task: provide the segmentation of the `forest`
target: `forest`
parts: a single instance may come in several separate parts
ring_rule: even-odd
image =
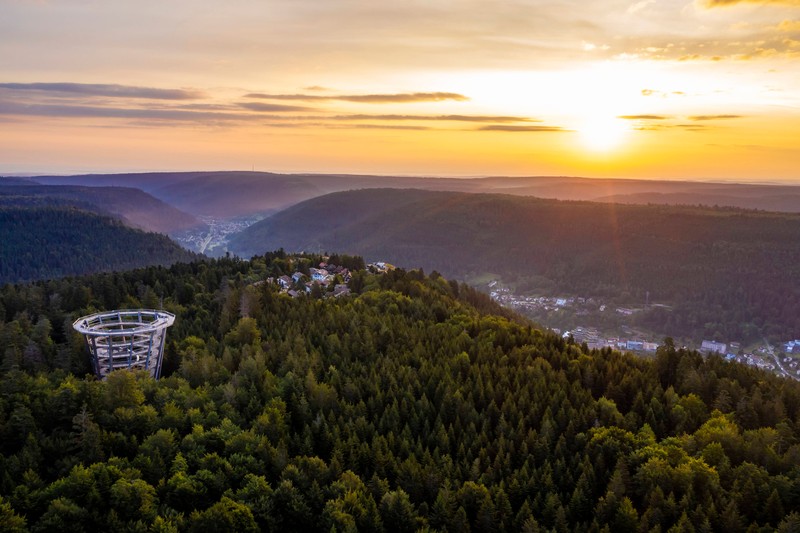
[[[23,206],[3,204],[0,196],[0,283],[28,281],[108,271],[129,269],[154,264],[166,265],[179,261],[190,261],[196,259],[197,255],[185,250],[164,235],[149,233],[128,227],[117,219],[68,205],[39,205],[35,203]]]
[[[713,338],[754,342],[767,337],[773,342],[794,338],[800,331],[800,315],[793,310],[800,308],[800,215],[749,211],[740,209],[653,205],[621,205],[484,194],[385,189],[337,193],[309,200],[255,224],[233,238],[230,249],[244,257],[278,248],[313,251],[332,249],[363,255],[368,261],[383,260],[402,266],[436,270],[449,277],[467,281],[479,277],[500,279],[522,295],[595,297],[623,306],[643,306],[646,301],[672,306],[672,310],[661,308],[645,316],[643,325],[664,335],[693,339]]]
[[[136,188],[128,187],[115,187],[51,185],[40,185],[30,181],[24,184],[5,178],[0,178],[0,205],[22,207],[51,207],[69,205],[87,211],[118,218],[127,225],[148,231],[171,234],[176,232],[203,225],[198,219]]]
[[[431,272],[398,269],[382,275],[356,271],[349,282],[352,294],[336,299],[319,291],[293,299],[266,280],[316,265],[322,256],[290,256],[279,250],[245,261],[234,257],[0,287],[0,529],[7,531],[483,531],[734,532],[798,531],[800,518],[800,384],[680,348],[667,338],[653,361],[572,343],[502,309],[481,293]],[[163,379],[120,370],[101,382],[88,375],[89,363],[82,340],[70,327],[76,317],[101,309],[158,306],[178,315],[169,333]]]

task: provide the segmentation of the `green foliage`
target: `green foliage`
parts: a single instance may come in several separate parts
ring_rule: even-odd
[[[397,270],[385,275],[357,274],[361,290],[342,298],[287,297],[263,279],[293,269],[299,260],[278,252],[250,260],[226,259],[0,288],[2,365],[0,375],[0,527],[7,530],[58,531],[695,531],[796,530],[800,495],[800,385],[715,357],[706,358],[667,342],[649,362],[608,350],[588,352],[505,312],[473,290],[418,271]],[[70,330],[73,317],[140,298],[152,290],[178,318],[167,336],[175,367],[156,383],[145,373],[114,372],[103,382],[86,375],[85,348]],[[25,349],[33,344],[42,355],[36,362],[24,359]]]

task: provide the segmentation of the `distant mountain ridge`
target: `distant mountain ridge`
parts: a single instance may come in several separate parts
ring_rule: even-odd
[[[113,186],[96,187],[71,185],[40,185],[17,179],[7,183],[5,177],[0,183],[0,205],[32,206],[63,205],[72,205],[88,210],[117,217],[130,226],[159,233],[172,233],[201,225],[199,219],[164,202],[137,188]]]
[[[568,200],[585,200],[624,203],[666,203],[720,205],[775,211],[800,212],[800,185],[749,184],[632,179],[602,179],[561,176],[449,178],[332,174],[287,174],[241,171],[221,171],[217,172],[174,172],[61,176],[40,176],[31,179],[44,184],[63,184],[93,186],[122,186],[139,188],[166,202],[194,215],[228,217],[273,212],[323,194],[365,188],[405,188],[465,192],[498,193]]]
[[[550,200],[500,195],[383,189],[336,193],[306,201],[249,227],[230,241],[231,251],[245,257],[277,248],[312,251],[338,250],[407,267],[419,266],[461,279],[491,272],[519,285],[544,292],[610,297],[622,295],[644,302],[646,296],[675,305],[676,312],[661,321],[673,320],[676,329],[724,333],[729,338],[751,337],[764,332],[780,330],[788,338],[800,332],[800,317],[792,310],[800,308],[800,215],[688,207],[626,205]]]

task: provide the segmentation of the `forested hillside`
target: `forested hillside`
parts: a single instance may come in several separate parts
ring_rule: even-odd
[[[249,227],[231,241],[231,249],[244,257],[280,247],[290,250],[340,250],[364,255],[367,260],[385,260],[405,267],[419,265],[462,280],[490,272],[518,288],[551,295],[596,296],[623,303],[651,301],[673,305],[673,312],[660,308],[644,316],[645,326],[691,338],[724,338],[745,340],[795,338],[800,329],[800,243],[800,216],[725,208],[620,205],[549,200],[501,195],[452,193],[411,190],[364,190],[332,194],[304,202]]]
[[[320,257],[297,258],[275,253],[248,261],[228,259],[0,288],[0,346],[4,353],[0,379],[0,522],[9,531],[506,531],[794,531],[800,524],[800,384],[677,348],[668,341],[652,362],[606,350],[592,352],[511,317],[493,315],[499,309],[483,295],[438,276],[398,270],[382,276],[355,272],[350,283],[353,295],[339,298],[288,297],[264,279],[312,267]],[[89,367],[81,340],[69,327],[74,318],[91,310],[153,305],[159,300],[178,317],[169,335],[166,377],[157,382],[145,375],[119,372],[102,382],[82,376]]]
[[[185,250],[165,236],[129,228],[116,219],[67,206],[47,207],[11,207],[0,205],[0,283],[53,278],[98,272],[129,269],[144,266],[195,260],[197,255]]]
[[[42,185],[22,185],[18,182],[0,181],[0,205],[21,207],[40,206],[71,205],[79,208],[118,217],[128,225],[149,231],[170,234],[175,232],[202,225],[198,219],[138,189],[129,187],[101,187]]]

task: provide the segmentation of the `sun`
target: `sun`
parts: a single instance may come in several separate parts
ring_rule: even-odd
[[[628,125],[621,119],[614,117],[592,116],[594,117],[588,117],[577,127],[577,131],[585,148],[594,152],[609,152],[619,147],[625,140],[629,131]]]

